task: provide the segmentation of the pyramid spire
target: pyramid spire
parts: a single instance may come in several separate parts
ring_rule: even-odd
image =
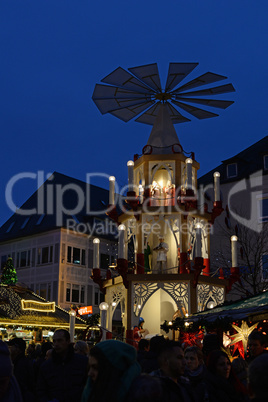
[[[147,144],[151,146],[153,150],[152,153],[155,154],[167,154],[172,153],[172,146],[175,144],[180,144],[177,134],[166,106],[165,104],[161,104],[158,114],[156,118],[149,138]]]

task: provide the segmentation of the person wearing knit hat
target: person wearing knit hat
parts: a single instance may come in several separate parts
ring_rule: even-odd
[[[136,350],[134,347],[120,341],[112,340],[108,340],[99,343],[90,350],[89,359],[89,365],[88,380],[82,396],[81,402],[97,402],[101,401],[118,402],[123,402],[134,379],[139,375],[141,370],[136,358]]]
[[[0,401],[5,402],[22,402],[21,393],[17,382],[13,374],[13,366],[12,364],[9,350],[7,346],[4,342],[0,340]]]

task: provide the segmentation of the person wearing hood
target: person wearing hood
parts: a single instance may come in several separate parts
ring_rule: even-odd
[[[134,379],[139,376],[141,370],[136,358],[137,354],[136,349],[132,346],[117,340],[108,340],[99,343],[90,350],[88,364],[89,362],[88,380],[82,396],[81,402],[98,402],[102,401],[117,402],[125,402],[130,387]]]

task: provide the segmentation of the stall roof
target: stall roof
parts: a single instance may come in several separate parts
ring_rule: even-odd
[[[0,325],[2,326],[6,325],[9,326],[13,325],[33,327],[52,328],[69,328],[69,313],[65,310],[58,306],[53,302],[49,302],[44,299],[26,287],[18,285],[8,285],[0,284]],[[86,329],[86,322],[78,317],[76,317],[75,327],[78,329]]]
[[[196,321],[200,319],[204,319],[211,322],[215,321],[218,318],[225,318],[229,317],[234,320],[239,319],[253,318],[259,316],[266,315],[268,319],[268,291],[255,296],[235,302],[231,304],[227,304],[215,307],[215,308],[198,313],[194,314],[189,317],[188,321]]]

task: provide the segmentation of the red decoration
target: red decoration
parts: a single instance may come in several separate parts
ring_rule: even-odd
[[[215,220],[224,210],[222,207],[222,202],[220,201],[215,201],[213,204],[213,208],[211,214],[211,218],[210,223],[212,223],[213,224]]]
[[[93,268],[91,278],[95,283],[99,285],[101,292],[105,294],[106,292],[106,287],[105,289],[103,285],[104,281],[104,280],[101,276],[101,270],[98,268]]]
[[[245,359],[245,356],[244,349],[242,341],[240,341],[236,343],[235,342],[233,351],[232,355],[234,355],[234,354],[237,349],[239,353],[242,358]]]
[[[204,334],[202,330],[198,331],[200,332],[192,332],[194,333],[186,332],[182,332],[180,338],[181,342],[185,344],[185,347],[192,346],[196,346],[200,347],[200,344],[204,337]]]
[[[226,288],[226,292],[229,293],[234,283],[238,282],[242,287],[242,285],[240,277],[240,272],[239,267],[231,267],[230,271],[231,273],[230,277],[229,278],[229,283],[227,287]]]

